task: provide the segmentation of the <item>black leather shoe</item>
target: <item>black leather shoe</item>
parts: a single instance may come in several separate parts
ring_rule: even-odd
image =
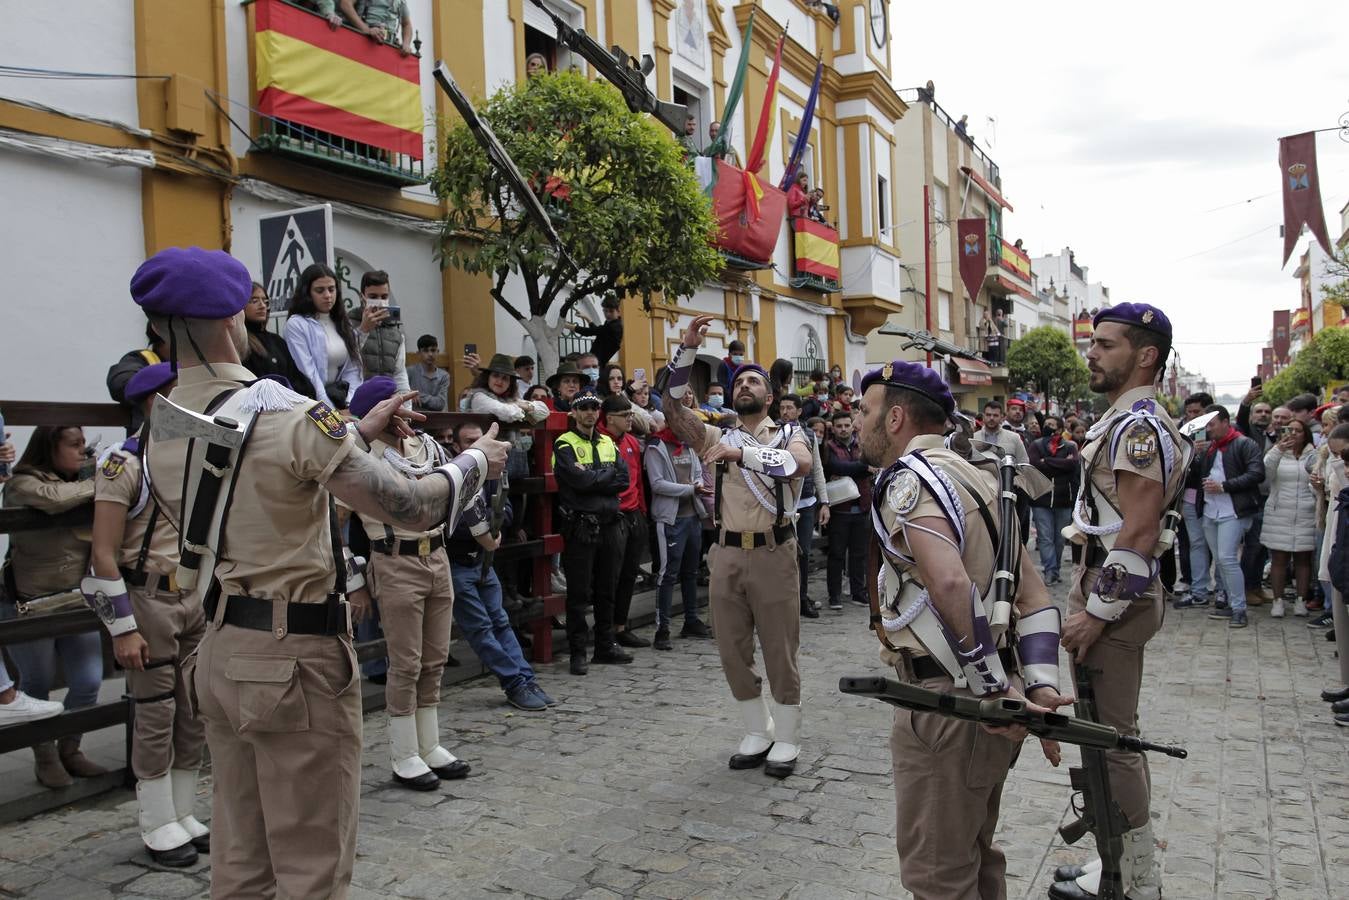
[[[471,770],[471,765],[461,760],[456,760],[444,766],[436,767],[432,768],[431,773],[439,780],[458,780],[466,778]]]
[[[744,770],[757,768],[764,764],[768,754],[771,749],[771,745],[760,753],[754,754],[743,754],[737,753],[732,755],[729,760],[729,768],[736,770]]]
[[[582,676],[587,674],[588,670],[587,660],[584,651],[571,653],[569,670],[572,675]]]
[[[765,774],[780,779],[787,777],[793,773],[796,765],[796,759],[784,762],[766,762],[764,768]]]
[[[651,642],[627,630],[623,630],[616,633],[615,637],[618,644],[625,647],[634,648],[645,648],[651,646]]]
[[[661,651],[667,651],[672,650],[672,644],[670,640],[669,631],[666,629],[661,629],[656,632],[653,644],[654,649]]]
[[[1334,714],[1349,714],[1349,699],[1338,701],[1331,704],[1331,709]]]
[[[708,638],[712,637],[712,631],[706,624],[700,620],[695,620],[690,622],[685,622],[680,633],[681,638]]]
[[[1081,866],[1075,865],[1060,866],[1055,869],[1053,878],[1055,882],[1072,881],[1085,874],[1085,870]]]
[[[1345,700],[1349,700],[1349,687],[1336,690],[1326,689],[1321,692],[1321,698],[1323,701],[1333,703]]]
[[[812,606],[803,605],[800,610],[800,615],[806,618],[819,619],[819,614]]]
[[[1345,715],[1336,715],[1334,718],[1334,723],[1338,726],[1344,727],[1349,726],[1349,714]]]
[[[1097,895],[1089,893],[1081,888],[1075,880],[1056,881],[1048,890],[1048,897],[1052,900],[1096,900]]]
[[[440,779],[434,770],[412,777],[405,777],[393,772],[395,782],[405,787],[419,791],[430,791],[438,789]]]
[[[597,646],[592,656],[591,662],[599,664],[627,664],[633,662],[633,657],[620,648],[617,643],[611,643],[606,646]]]
[[[210,832],[200,836],[191,838],[190,842],[199,854],[210,854]]]
[[[152,861],[157,864],[165,867],[178,868],[187,867],[195,864],[198,860],[198,852],[191,842],[165,851],[159,851],[146,847],[147,852]]]

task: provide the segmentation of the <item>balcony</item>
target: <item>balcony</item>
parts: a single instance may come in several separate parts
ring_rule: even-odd
[[[957,128],[957,120],[952,118],[949,113],[927,94],[925,88],[907,88],[897,91],[898,95],[907,103],[911,105],[919,103],[925,104],[930,108],[935,119],[964,140],[974,156],[984,164],[988,179],[996,189],[1001,190],[1000,170],[997,165],[977,144],[972,136],[960,132]]]
[[[839,291],[841,287],[839,245],[838,232],[827,224],[804,217],[790,217],[790,225],[793,233],[794,261],[793,270],[794,274],[790,281],[791,286],[826,293]]]
[[[425,183],[422,97],[420,85],[420,57],[416,54],[404,56],[398,47],[376,42],[345,25],[333,31],[322,16],[286,0],[256,0],[248,6],[254,42],[255,119],[251,139],[253,149],[289,157],[314,166],[395,187]]]

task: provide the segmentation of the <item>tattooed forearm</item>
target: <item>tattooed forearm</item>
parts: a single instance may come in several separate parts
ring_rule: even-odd
[[[358,512],[395,526],[418,531],[430,529],[444,519],[447,507],[449,488],[448,480],[438,475],[415,480],[405,477],[383,462],[365,453],[355,452],[348,455],[327,482],[327,488],[333,495]]]
[[[693,448],[695,452],[700,452],[705,440],[705,427],[698,415],[684,405],[682,398],[674,399],[667,391],[663,397],[663,408],[668,426],[679,439]]]

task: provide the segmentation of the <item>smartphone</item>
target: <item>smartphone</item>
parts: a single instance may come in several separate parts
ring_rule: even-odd
[[[639,385],[646,383],[646,372],[645,368],[636,368],[634,372],[632,380],[634,384]]]
[[[1252,388],[1262,387],[1262,377],[1258,375],[1251,378],[1251,382],[1250,383]]]
[[[464,356],[473,355],[477,353],[477,347],[475,343],[464,343]]]
[[[401,321],[401,307],[397,305],[391,305],[386,307],[388,314],[386,321],[391,321],[396,322]]]
[[[1291,426],[1282,426],[1279,431],[1280,439],[1285,439],[1291,436],[1293,430]]]

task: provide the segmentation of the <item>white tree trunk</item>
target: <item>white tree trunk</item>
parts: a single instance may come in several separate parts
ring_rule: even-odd
[[[556,372],[560,357],[558,344],[562,329],[560,324],[550,326],[544,316],[531,316],[520,323],[533,341],[538,354],[536,374],[539,383],[544,383],[547,378]]]

